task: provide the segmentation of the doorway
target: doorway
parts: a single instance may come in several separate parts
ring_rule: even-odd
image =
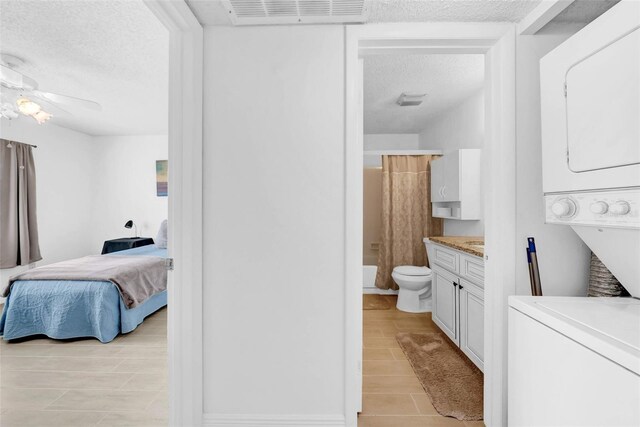
[[[346,216],[347,232],[345,244],[346,261],[345,280],[347,284],[345,293],[346,307],[345,354],[346,371],[345,390],[347,425],[357,426],[357,414],[362,408],[362,338],[363,180],[363,60],[365,56],[388,54],[462,54],[471,53],[485,55],[485,139],[482,167],[485,186],[484,208],[485,228],[485,282],[492,284],[485,289],[484,340],[485,348],[484,417],[486,425],[498,425],[506,423],[506,297],[515,293],[515,76],[515,46],[513,25],[496,24],[388,24],[348,27],[346,41],[346,202]]]
[[[16,11],[8,2],[5,19],[17,21],[16,28],[3,25],[3,35],[10,34],[14,41],[9,45],[9,37],[2,38],[13,51],[25,55],[42,70],[43,89],[100,101],[103,111],[89,115],[99,106],[94,102],[55,95],[70,114],[61,113],[41,126],[18,115],[12,125],[2,128],[16,144],[4,143],[3,148],[12,149],[20,141],[31,141],[40,167],[39,195],[44,254],[43,264],[89,256],[106,255],[130,247],[130,255],[152,254],[157,258],[163,256],[152,247],[162,221],[167,218],[166,181],[157,167],[168,159],[166,128],[169,117],[167,113],[168,36],[164,29],[142,2],[130,2],[127,6],[102,4],[93,6],[67,3],[50,6],[26,4]],[[36,299],[38,289],[24,287],[27,306],[39,306],[50,313],[24,334],[31,336],[38,332],[55,339],[74,339],[55,346],[48,339],[36,348],[35,341],[16,343],[10,351],[24,353],[34,364],[48,369],[33,371],[28,384],[18,363],[12,375],[22,391],[15,393],[23,402],[3,402],[2,415],[10,408],[14,420],[26,415],[31,423],[70,423],[78,411],[86,423],[111,411],[108,398],[123,399],[122,391],[129,387],[128,406],[118,408],[127,411],[142,398],[146,403],[157,402],[161,420],[166,419],[165,379],[166,353],[166,312],[160,309],[166,302],[166,292],[156,292],[137,306],[124,308],[118,289],[88,280],[84,286],[62,283],[57,292]],[[111,40],[116,32],[124,39],[133,39],[129,31],[136,33],[144,46],[128,43],[126,51],[96,40]],[[38,51],[17,43],[35,34],[48,41],[48,45],[41,44]],[[146,64],[146,72],[129,81],[127,71],[136,70],[135,57]],[[111,369],[120,380],[101,382],[101,373]],[[161,272],[165,267],[163,260],[154,258],[154,269]],[[29,313],[17,304],[11,304],[12,313]],[[181,248],[171,248],[177,261],[182,261]],[[38,400],[40,388],[47,388],[45,401]],[[5,331],[3,339],[22,338]],[[119,21],[117,11],[133,19]],[[81,28],[86,31],[57,31],[63,28]],[[154,279],[155,291],[166,284]],[[77,47],[72,54],[62,54],[72,45]],[[35,414],[29,412],[44,408],[51,412]],[[147,404],[135,407],[135,412],[142,413]],[[49,79],[52,75],[61,79],[56,84]],[[182,189],[171,185],[179,197]],[[94,47],[102,44],[106,49],[96,51]],[[44,109],[57,108],[52,101]],[[88,336],[99,340],[76,340]],[[118,383],[130,376],[131,383]],[[144,385],[134,379],[149,379]],[[103,19],[89,19],[98,13]],[[75,13],[67,20],[70,7]],[[80,38],[87,43],[72,43]],[[83,25],[92,21],[91,29]],[[115,50],[126,56],[113,55]],[[27,322],[11,322],[20,326]],[[90,397],[99,395],[98,402]]]

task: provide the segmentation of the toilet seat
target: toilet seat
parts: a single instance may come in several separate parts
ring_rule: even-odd
[[[406,276],[417,276],[424,277],[431,276],[431,271],[428,267],[424,267],[414,266],[404,265],[406,266],[398,266],[393,269],[393,272],[399,275]]]

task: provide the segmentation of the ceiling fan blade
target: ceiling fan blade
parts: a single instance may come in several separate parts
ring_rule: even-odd
[[[60,104],[72,107],[79,107],[93,110],[97,111],[101,111],[103,109],[99,103],[93,101],[77,98],[74,97],[36,90],[34,90],[31,92],[40,98],[58,104]]]
[[[55,116],[59,116],[60,114],[74,116],[70,112],[61,107],[58,103],[52,101],[47,98],[40,96],[36,93],[38,91],[31,91],[24,94],[29,98],[41,104],[44,110],[51,113]]]
[[[16,89],[35,90],[38,88],[37,82],[31,78],[20,73],[4,65],[0,64],[0,80],[4,86]]]

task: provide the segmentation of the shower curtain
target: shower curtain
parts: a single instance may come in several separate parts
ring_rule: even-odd
[[[381,289],[399,289],[391,277],[393,268],[400,265],[408,265],[423,266],[427,265],[427,255],[423,239],[425,237],[442,235],[443,220],[431,216],[430,175],[430,163],[434,156],[383,155],[382,182],[382,221],[381,240],[378,258],[378,266],[375,285]]]
[[[35,166],[31,146],[17,142],[0,139],[0,268],[4,269],[32,263],[41,260],[38,235],[36,211],[36,195]]]

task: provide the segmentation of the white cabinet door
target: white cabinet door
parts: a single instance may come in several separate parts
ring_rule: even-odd
[[[432,316],[433,320],[452,341],[459,345],[459,339],[457,331],[457,279],[456,277],[447,273],[439,268],[433,269],[432,286],[433,301]]]
[[[483,294],[482,290],[464,279],[460,281],[459,291],[460,305],[460,348],[476,365],[479,369],[483,371],[484,348],[484,307]]]
[[[442,190],[444,186],[445,164],[445,160],[442,156],[441,158],[431,161],[431,201],[434,202],[439,201],[443,201]]]
[[[442,192],[442,201],[460,201],[460,150],[456,150],[444,156],[443,158],[445,162],[444,169],[444,186]]]

